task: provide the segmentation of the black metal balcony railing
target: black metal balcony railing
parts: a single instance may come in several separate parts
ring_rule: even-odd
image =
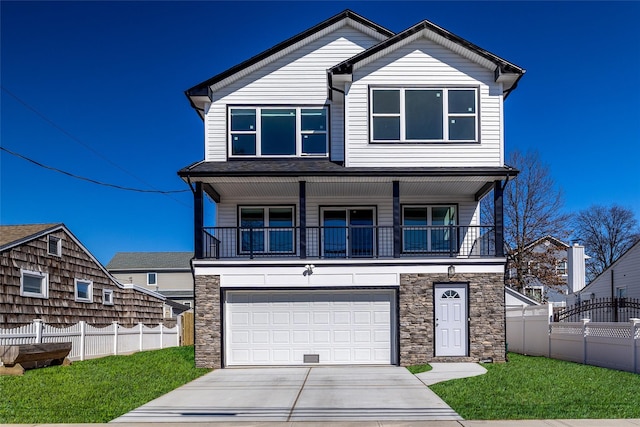
[[[244,227],[204,227],[203,258],[224,259],[245,258],[300,258],[323,259],[358,258],[431,257],[496,257],[494,226],[458,226],[400,226],[397,231],[391,226],[308,227],[266,227],[262,228]]]

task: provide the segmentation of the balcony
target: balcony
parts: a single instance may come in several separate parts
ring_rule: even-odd
[[[465,226],[448,225],[444,226],[363,226],[335,227],[271,227],[257,228],[235,227],[203,227],[202,259],[230,260],[239,259],[382,259],[405,258],[488,258],[497,256],[495,230],[494,226]]]

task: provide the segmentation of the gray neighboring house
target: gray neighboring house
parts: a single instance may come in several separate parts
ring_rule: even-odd
[[[156,291],[167,298],[165,306],[165,317],[173,317],[192,307],[194,298],[193,283],[193,276],[191,270],[191,261],[194,252],[117,252],[106,266],[107,270],[122,283],[131,283],[150,290]]]

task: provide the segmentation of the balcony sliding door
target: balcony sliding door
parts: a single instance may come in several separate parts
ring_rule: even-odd
[[[374,210],[371,208],[357,209],[337,208],[325,208],[322,212],[322,257],[329,258],[364,257],[373,257],[375,253],[374,247]]]

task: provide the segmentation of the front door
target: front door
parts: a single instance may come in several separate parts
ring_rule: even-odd
[[[435,317],[435,356],[467,356],[468,352],[467,286],[466,284],[448,284],[436,284],[434,297]]]
[[[325,208],[323,211],[323,256],[327,258],[366,257],[370,257],[374,256],[374,211],[370,208],[347,209],[341,208]]]

